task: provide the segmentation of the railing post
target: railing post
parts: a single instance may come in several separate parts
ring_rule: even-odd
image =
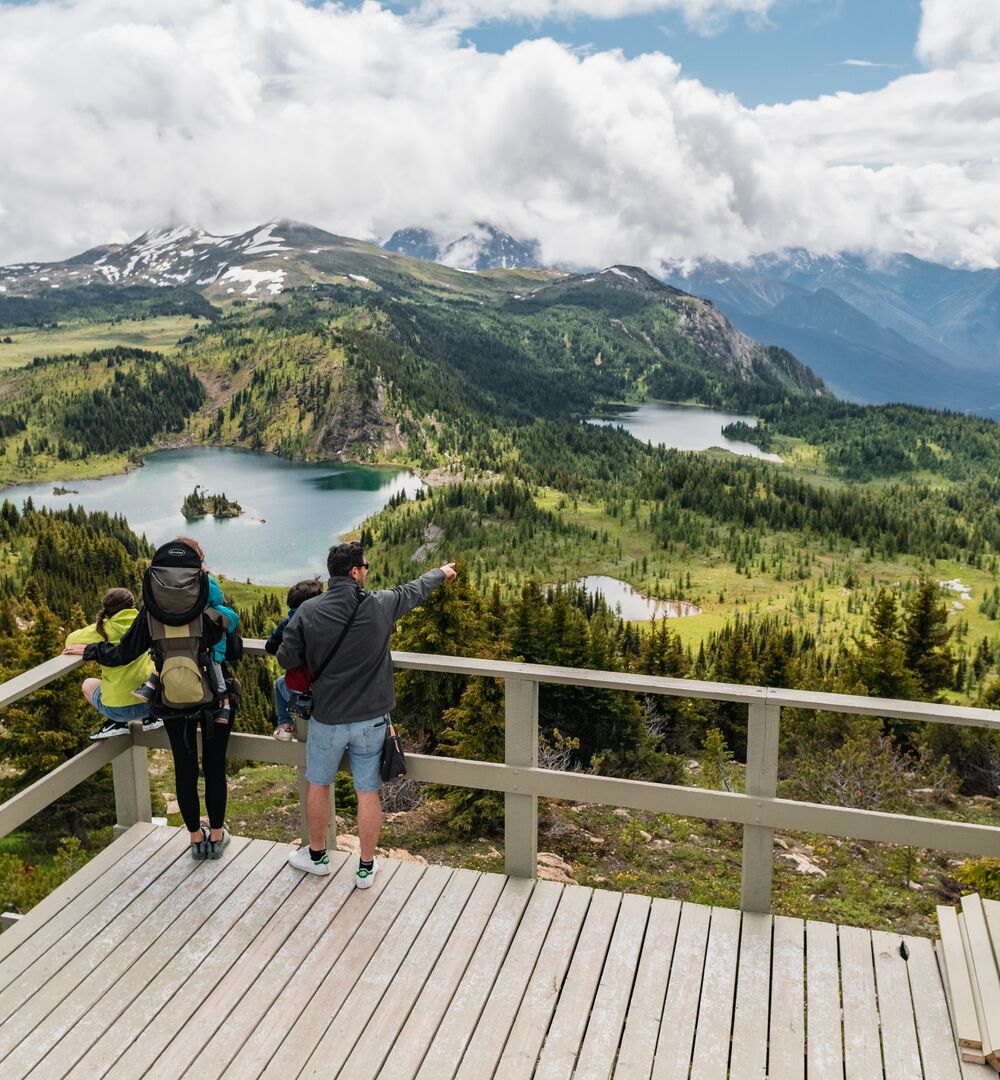
[[[150,822],[152,817],[147,749],[133,744],[112,760],[113,783],[116,812],[116,823],[113,831],[117,836],[139,821]],[[141,730],[141,721],[133,721],[130,725],[129,739],[130,743],[135,729]]]
[[[306,770],[304,764],[297,767],[300,811],[300,830],[301,844],[308,844],[309,837],[306,808],[308,785],[306,779]],[[336,851],[336,807],[335,784],[331,784],[330,788],[331,808],[331,814],[326,833],[326,846],[329,851]],[[297,740],[301,742],[304,750],[307,739],[308,727],[308,720],[296,714],[294,718]]]
[[[505,765],[516,767],[538,767],[538,681],[508,676],[505,680]],[[515,791],[505,793],[505,871],[508,875],[530,878],[537,877],[537,795],[519,794]],[[518,788],[516,772],[513,787]]]
[[[751,796],[775,797],[777,788],[778,751],[781,707],[763,702],[753,702],[748,708],[747,755],[745,793]],[[757,826],[744,826],[741,892],[741,908],[747,911],[769,913],[771,909],[771,897],[774,851],[773,828]]]

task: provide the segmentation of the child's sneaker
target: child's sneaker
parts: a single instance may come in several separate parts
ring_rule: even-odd
[[[287,742],[292,741],[295,735],[295,728],[290,724],[283,724],[274,728],[273,733],[273,737],[278,740]]]
[[[219,723],[230,724],[232,717],[232,710],[228,701],[215,711],[214,718],[215,722]]]
[[[128,724],[108,719],[97,732],[90,736],[90,740],[96,740],[103,739],[120,735],[128,735],[129,731]]]
[[[163,718],[150,716],[142,720],[142,727],[144,732],[148,732],[156,730],[164,726]]]
[[[154,672],[144,684],[132,692],[132,696],[142,702],[151,703],[155,697],[159,688],[159,676]]]

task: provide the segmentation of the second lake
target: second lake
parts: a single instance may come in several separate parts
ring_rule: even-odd
[[[640,441],[686,451],[701,451],[714,447],[720,447],[742,456],[749,456],[771,461],[781,461],[778,455],[764,452],[749,442],[729,439],[722,435],[722,427],[741,419],[752,427],[757,422],[752,417],[709,409],[653,403],[644,403],[625,408],[611,416],[590,418],[589,423],[607,426],[621,426]]]

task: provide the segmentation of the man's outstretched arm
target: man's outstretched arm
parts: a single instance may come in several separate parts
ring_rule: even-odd
[[[436,569],[429,571],[418,578],[391,589],[378,591],[372,594],[380,605],[390,623],[394,623],[411,611],[430,595],[440,585],[454,580],[457,575],[453,563],[448,563]]]

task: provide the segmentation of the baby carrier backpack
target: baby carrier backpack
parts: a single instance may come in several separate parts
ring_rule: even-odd
[[[153,707],[158,715],[188,715],[208,711],[219,701],[212,677],[210,648],[228,634],[227,659],[238,660],[243,644],[230,630],[226,616],[208,604],[209,580],[197,551],[183,541],[171,541],[157,549],[143,579],[143,601],[152,643],[151,654],[161,681]]]

